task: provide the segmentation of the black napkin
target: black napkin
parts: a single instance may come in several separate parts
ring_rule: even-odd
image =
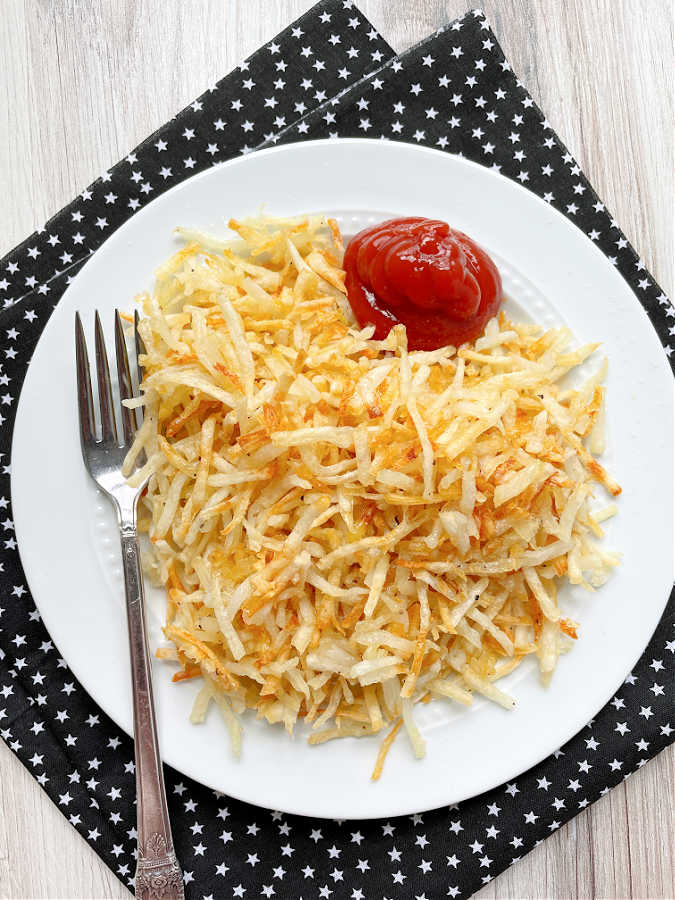
[[[0,263],[1,285],[15,304],[0,314],[0,334],[5,356],[0,382],[0,464],[9,460],[15,403],[34,346],[55,303],[80,265],[137,207],[200,168],[269,142],[354,134],[426,143],[496,167],[554,203],[594,239],[629,281],[671,355],[669,320],[675,313],[528,94],[516,80],[480,11],[453,23],[398,59],[351,3],[322,2],[149,139]],[[610,702],[585,729],[552,756],[511,783],[458,806],[389,821],[349,822],[307,819],[264,810],[221,796],[167,769],[166,775],[176,848],[184,870],[187,897],[370,898],[415,898],[467,897],[670,743],[675,729],[670,705],[673,600],[641,660]],[[4,509],[0,613],[0,734],[64,813],[121,880],[131,886],[135,863],[133,745],[81,689],[49,639],[27,590],[12,531],[7,464],[2,470],[0,508]],[[336,81],[348,91],[334,97]]]

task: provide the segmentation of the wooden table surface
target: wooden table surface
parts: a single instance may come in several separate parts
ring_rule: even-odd
[[[0,254],[6,252],[157,127],[310,6],[308,0],[93,0],[0,0]],[[673,296],[673,18],[670,0],[484,0],[483,8],[514,68],[587,174],[665,291]],[[481,898],[674,898],[673,849],[666,836],[674,833],[675,757],[672,747],[577,817],[477,894]],[[0,742],[0,898],[129,898],[129,893],[94,854],[10,752]],[[452,18],[478,5],[470,0],[357,0],[360,7],[395,50],[403,50]]]

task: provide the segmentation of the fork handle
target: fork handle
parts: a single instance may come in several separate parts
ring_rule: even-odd
[[[184,897],[182,874],[175,855],[170,827],[155,717],[150,659],[145,618],[145,602],[143,580],[140,565],[140,552],[134,515],[132,521],[120,522],[120,531],[126,598],[132,681],[137,801],[138,858],[135,881],[135,896],[147,900],[180,900]]]

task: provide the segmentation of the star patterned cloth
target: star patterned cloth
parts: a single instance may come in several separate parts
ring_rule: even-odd
[[[163,190],[218,162],[275,142],[356,135],[410,141],[462,154],[522,183],[563,212],[595,241],[630,284],[671,358],[675,312],[542,114],[513,73],[479,10],[449,25],[398,58],[351,2],[328,0],[316,6],[159,130],[0,262],[0,351],[0,735],[63,813],[123,883],[132,888],[136,860],[133,742],[98,708],[71,673],[41,622],[22,570],[14,537],[9,490],[11,438],[17,399],[35,345],[56,303],[79,268],[116,228]],[[286,900],[428,900],[469,896],[674,741],[673,682],[675,606],[673,597],[644,655],[611,700],[583,730],[549,758],[506,785],[455,806],[387,821],[356,822],[308,819],[254,807],[217,794],[167,768],[165,772],[173,832],[189,899],[271,897]]]

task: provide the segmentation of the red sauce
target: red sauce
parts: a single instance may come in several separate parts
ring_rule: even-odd
[[[344,258],[348,299],[360,326],[375,325],[375,339],[384,339],[394,325],[401,323],[406,326],[409,350],[430,350],[449,345],[458,346],[481,335],[489,319],[495,315],[502,298],[501,278],[495,265],[488,255],[466,235],[443,222],[419,217],[411,217],[391,220],[359,232],[348,244]]]

